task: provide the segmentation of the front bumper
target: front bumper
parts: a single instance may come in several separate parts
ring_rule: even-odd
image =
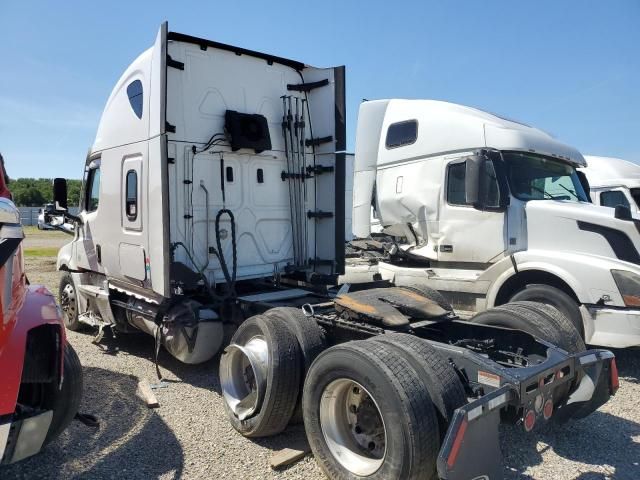
[[[53,412],[50,410],[18,420],[14,419],[6,423],[0,425],[0,465],[13,463],[22,460],[38,453],[42,448],[51,424]]]
[[[585,330],[587,334],[586,343],[594,345],[616,348],[623,348],[636,346],[640,346],[640,310],[636,310],[624,308],[612,308],[589,306],[583,314],[586,318],[586,326]]]

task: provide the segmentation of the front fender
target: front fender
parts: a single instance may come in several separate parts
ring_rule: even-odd
[[[74,242],[69,242],[60,248],[58,252],[56,266],[57,270],[76,270],[76,267],[74,259],[73,252]]]
[[[64,325],[54,297],[44,286],[30,285],[23,290],[24,297],[19,309],[14,313],[15,317],[12,328],[0,349],[0,372],[2,372],[2,380],[0,384],[0,416],[14,412],[21,381],[26,345],[26,341],[29,330],[41,325],[49,324],[57,326],[60,332],[60,357],[59,361],[61,366],[66,342]]]
[[[614,258],[598,256],[576,252],[539,250],[528,250],[515,253],[513,257],[516,267],[512,266],[501,274],[492,285],[487,295],[487,307],[493,307],[498,293],[507,280],[516,274],[528,271],[540,271],[552,274],[565,282],[574,292],[580,303],[587,304],[596,304],[605,295],[609,296],[608,306],[625,306],[614,280],[610,272],[614,269],[630,271],[640,276],[640,267]]]

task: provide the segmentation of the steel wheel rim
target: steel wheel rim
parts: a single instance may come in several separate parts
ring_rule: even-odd
[[[266,380],[269,362],[268,347],[265,338],[261,336],[254,336],[246,344],[242,345],[234,343],[229,345],[223,353],[220,364],[220,379],[222,392],[225,403],[234,415],[240,420],[245,420],[258,412],[262,404],[266,389]]]
[[[68,322],[74,319],[76,312],[76,301],[75,290],[73,284],[67,283],[63,289],[60,296],[60,305],[63,312]]]
[[[342,378],[333,381],[324,388],[320,403],[320,426],[327,445],[334,458],[346,469],[353,474],[361,476],[369,476],[376,472],[383,465],[386,455],[387,434],[383,418],[375,398],[359,383],[347,378]]]

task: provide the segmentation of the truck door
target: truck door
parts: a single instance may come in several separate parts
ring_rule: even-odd
[[[441,236],[438,241],[438,261],[451,262],[460,262],[467,265],[462,267],[480,268],[495,261],[502,256],[507,249],[506,215],[499,207],[501,194],[492,161],[488,159],[485,180],[489,199],[488,208],[483,211],[477,209],[467,203],[465,185],[466,161],[462,158],[445,163],[443,195],[439,223]]]
[[[126,157],[122,160],[121,181],[120,209],[122,229],[122,240],[118,246],[118,254],[121,274],[127,279],[143,281],[147,278],[146,265],[145,238],[143,228],[145,221],[143,214],[145,210],[142,205],[144,198],[142,194],[144,182],[143,159],[141,153]]]
[[[84,269],[100,273],[104,273],[104,269],[102,265],[102,245],[98,243],[100,236],[96,234],[96,228],[99,228],[99,219],[101,184],[101,162],[99,158],[91,159],[87,166],[85,176],[84,194],[82,200],[82,209],[80,216],[82,220],[82,224],[78,226],[78,244],[79,248],[76,249],[76,262],[78,266]]]

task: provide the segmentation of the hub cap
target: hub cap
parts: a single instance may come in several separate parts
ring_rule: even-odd
[[[355,475],[366,476],[373,474],[380,468],[384,461],[386,453],[386,429],[376,401],[369,392],[358,383],[349,379],[337,379],[330,383],[325,389],[322,395],[320,405],[320,426],[329,449],[336,460],[346,469]]]
[[[266,380],[269,362],[268,350],[266,340],[261,335],[251,338],[246,344],[242,345],[234,343],[229,345],[225,350],[221,359],[220,368],[220,378],[223,397],[228,407],[239,420],[244,420],[252,416],[260,409],[266,390]]]
[[[76,296],[74,287],[72,283],[67,283],[60,294],[60,304],[62,311],[65,316],[67,323],[74,321],[77,314],[76,307]]]

